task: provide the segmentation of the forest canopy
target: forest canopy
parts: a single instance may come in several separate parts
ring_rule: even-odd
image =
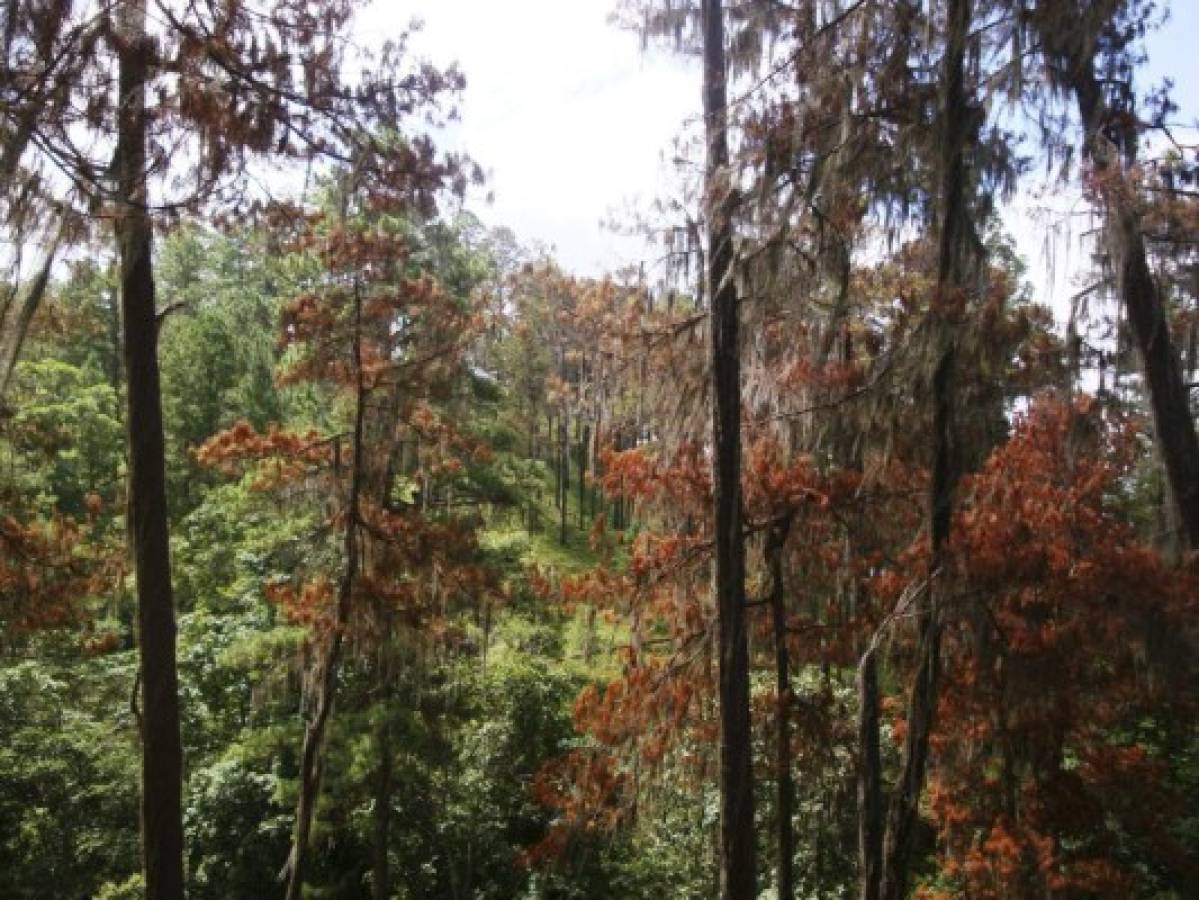
[[[483,171],[453,137],[469,68],[425,57],[405,27],[367,50],[358,0],[0,0],[0,896],[16,898],[700,898],[1189,897],[1199,879],[1199,439],[1199,128],[1146,73],[1154,30],[1172,28],[1167,3],[1138,0],[613,0],[612,24],[638,33],[645,53],[690,58],[699,118],[675,145],[671,185],[636,222],[645,261],[585,275],[485,214]],[[1048,227],[1019,213],[1044,188],[1078,197],[1083,254],[1068,303],[1047,304],[1011,231]],[[633,140],[616,121],[602,123],[606,141]]]

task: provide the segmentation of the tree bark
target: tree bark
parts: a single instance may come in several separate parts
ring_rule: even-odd
[[[955,308],[962,303],[970,229],[967,206],[966,148],[977,141],[977,124],[973,124],[965,86],[965,60],[972,16],[972,0],[948,0],[946,24],[946,47],[943,61],[938,170],[938,266],[936,292],[930,312],[937,349],[937,363],[932,377],[933,447],[929,505],[930,548],[928,590],[922,600],[918,621],[920,638],[918,664],[907,711],[907,729],[901,761],[901,772],[890,802],[883,844],[883,865],[879,895],[886,900],[901,900],[906,897],[913,841],[928,760],[929,739],[935,725],[940,676],[942,566],[949,534],[959,470],[954,405],[956,359]]]
[[[735,202],[730,174],[727,129],[727,83],[722,0],[702,0],[702,19],[704,72],[703,99],[707,151],[705,201],[708,224],[708,292],[711,299],[711,352],[713,399],[713,464],[716,604],[718,616],[720,730],[720,889],[722,900],[755,900],[756,875],[752,762],[749,705],[748,644],[745,603],[745,554],[741,507],[740,380],[738,305],[734,273],[733,216]]]
[[[564,405],[559,417],[558,432],[559,469],[560,474],[559,540],[560,545],[565,546],[567,542],[567,534],[570,462],[569,457],[569,440],[567,416],[567,412]]]
[[[18,288],[14,286],[10,302],[6,300],[0,322],[4,332],[0,336],[0,402],[4,398],[30,323],[47,286],[62,234],[61,229],[54,238],[33,280],[22,296],[18,296]],[[3,135],[0,151],[0,181],[8,187],[12,195],[19,192],[14,183],[21,159],[33,137],[43,105],[35,100],[29,100],[17,111],[15,126]],[[28,211],[9,209],[8,214],[18,220],[30,214]],[[6,18],[15,25],[16,7],[15,2],[6,12]],[[10,49],[6,46],[4,50],[6,58]]]
[[[55,237],[45,254],[42,264],[31,282],[14,300],[11,308],[6,308],[2,324],[3,332],[0,336],[0,403],[5,397],[29,327],[48,285],[52,268],[57,255],[60,237]]]
[[[589,443],[589,426],[583,422],[579,427],[577,438],[578,468],[577,480],[578,506],[578,518],[580,530],[584,530],[586,526],[586,507],[587,487],[586,483],[587,461],[587,450]]]
[[[1084,151],[1092,164],[1105,206],[1105,241],[1117,279],[1117,286],[1142,363],[1154,422],[1156,442],[1160,452],[1185,543],[1192,549],[1199,549],[1199,442],[1178,355],[1172,340],[1162,296],[1148,264],[1145,242],[1135,199],[1119,179],[1119,152],[1104,133],[1110,127],[1121,133],[1121,143],[1135,155],[1136,135],[1131,121],[1122,117],[1118,123],[1104,98],[1092,57],[1083,57],[1081,44],[1070,46],[1068,82],[1074,94],[1085,133]],[[1045,38],[1051,47],[1061,42],[1052,33]]]
[[[793,900],[795,894],[794,881],[794,786],[792,769],[791,720],[793,697],[791,688],[783,566],[783,553],[791,524],[790,516],[772,526],[767,536],[765,551],[767,566],[770,576],[770,596],[774,637],[776,688],[776,784],[777,900]]]
[[[183,897],[182,767],[176,651],[176,627],[170,565],[165,479],[165,460],[152,255],[152,227],[148,208],[146,91],[151,49],[145,30],[145,2],[128,0],[120,10],[121,39],[117,46],[120,102],[116,156],[119,215],[117,227],[119,245],[129,454],[128,520],[135,565],[138,600],[138,639],[142,692],[142,783],[141,816],[143,863],[148,900],[176,900]]]
[[[367,395],[362,362],[362,299],[357,284],[354,291],[353,369],[355,381],[355,414],[350,479],[343,541],[345,562],[338,588],[334,625],[328,647],[316,678],[317,692],[314,715],[306,726],[301,758],[300,785],[292,847],[280,877],[287,879],[286,900],[300,900],[315,808],[320,789],[323,743],[333,706],[342,647],[359,570],[359,545],[360,501],[363,480],[366,402]]]
[[[879,734],[879,706],[877,660],[877,647],[871,644],[861,658],[857,675],[857,684],[859,705],[858,738],[860,756],[857,775],[859,860],[860,864],[860,900],[879,900],[882,873],[883,819],[881,781],[882,773]]]
[[[926,610],[922,616],[919,664],[908,707],[907,734],[904,744],[900,776],[889,805],[883,848],[883,867],[879,895],[886,900],[902,900],[906,897],[913,837],[918,818],[918,806],[923,789],[928,757],[929,738],[935,723],[936,704],[939,691],[941,630],[935,608]]]

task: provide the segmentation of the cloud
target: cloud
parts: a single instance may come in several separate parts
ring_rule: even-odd
[[[494,207],[479,211],[486,221],[511,227],[521,239],[554,245],[564,266],[593,275],[647,251],[642,242],[608,233],[601,224],[630,202],[645,206],[670,188],[669,176],[660,164],[661,154],[700,104],[699,72],[693,63],[661,53],[642,53],[638,36],[607,24],[613,0],[417,0],[403,4],[376,2],[365,14],[358,31],[365,41],[396,34],[412,16],[425,20],[423,29],[410,41],[413,51],[437,64],[458,61],[469,83],[462,104],[462,122],[444,136],[455,148],[468,152],[492,175],[488,190],[494,193]]]

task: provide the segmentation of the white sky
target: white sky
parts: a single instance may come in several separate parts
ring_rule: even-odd
[[[601,224],[634,203],[645,206],[667,189],[669,171],[662,161],[685,119],[699,108],[699,70],[668,53],[641,53],[639,37],[607,24],[615,0],[377,0],[368,14],[366,35],[393,33],[415,16],[425,21],[424,29],[411,40],[411,50],[437,64],[458,61],[469,83],[461,106],[462,120],[451,138],[489,173],[488,188],[495,195],[492,207],[476,202],[471,207],[489,224],[510,226],[522,241],[552,245],[565,268],[592,275],[642,257],[644,244],[609,232]]]
[[[686,120],[694,123],[700,100],[699,66],[655,46],[643,53],[638,36],[607,23],[616,0],[376,0],[360,27],[367,42],[393,35],[414,17],[424,21],[424,29],[412,38],[411,50],[439,65],[457,61],[469,82],[461,107],[462,120],[448,138],[487,169],[494,202],[489,208],[477,197],[470,205],[488,224],[510,226],[522,242],[548,244],[567,269],[593,275],[642,258],[648,253],[642,241],[614,234],[602,224],[634,207],[646,210],[655,198],[668,194],[673,180],[667,160]],[[1047,203],[1058,211],[1086,209],[1078,195],[1054,186],[1037,199],[1024,196],[1005,217],[1028,264],[1038,300],[1054,304],[1060,317],[1087,254],[1079,240],[1086,223],[1076,215],[1072,226],[1060,215],[1039,218],[1032,211]],[[1199,90],[1193,45],[1199,34],[1199,0],[1173,0],[1172,20],[1151,38],[1146,85],[1171,74],[1182,109],[1178,119],[1193,123],[1199,115]]]

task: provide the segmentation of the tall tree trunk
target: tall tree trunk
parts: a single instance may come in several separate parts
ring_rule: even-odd
[[[147,900],[176,900],[183,897],[182,767],[176,651],[176,628],[170,563],[165,478],[165,460],[152,255],[152,227],[148,208],[146,87],[151,52],[144,1],[128,0],[120,10],[121,39],[117,47],[120,102],[116,159],[120,214],[118,222],[129,458],[128,517],[138,592],[138,639],[142,693],[142,784],[141,815],[143,862]]]
[[[5,396],[29,326],[46,289],[63,235],[66,216],[64,211],[62,224],[52,239],[41,265],[22,295],[14,285],[11,303],[3,304],[3,314],[0,320],[0,403]],[[0,137],[0,181],[15,194],[14,181],[22,157],[33,137],[43,105],[35,100],[29,100],[22,105],[16,115],[15,126]],[[15,27],[18,6],[13,2],[5,11],[5,28]],[[27,215],[27,211],[10,209],[9,213],[19,220]],[[11,49],[5,45],[4,56],[6,61]]]
[[[794,831],[793,827],[794,787],[792,770],[791,715],[793,696],[791,687],[783,565],[783,553],[791,524],[789,516],[771,527],[767,535],[765,551],[767,567],[770,575],[770,597],[774,638],[776,687],[776,776],[777,900],[794,900]]]
[[[939,690],[941,629],[934,600],[921,616],[921,638],[918,667],[908,707],[908,731],[904,744],[900,775],[889,805],[883,849],[883,867],[879,895],[886,900],[902,900],[906,897],[913,837],[918,818],[918,805],[923,790],[930,736],[935,723],[936,704]]]
[[[593,518],[604,513],[600,481],[603,471],[601,459],[604,437],[604,416],[606,396],[606,375],[603,356],[600,356],[597,362],[596,395],[593,418],[594,422],[589,450],[592,481],[590,492],[590,511]]]
[[[929,501],[930,556],[928,585],[918,616],[920,639],[917,670],[910,697],[900,774],[889,807],[883,849],[883,867],[880,893],[884,900],[901,900],[906,896],[913,840],[928,759],[929,739],[935,724],[940,675],[942,569],[959,471],[956,431],[953,412],[956,362],[955,308],[962,304],[970,229],[967,206],[966,148],[976,141],[977,124],[973,124],[965,86],[965,59],[972,17],[972,0],[948,0],[939,130],[938,241],[938,273],[931,311],[938,360],[932,378],[933,454]]]
[[[559,418],[558,433],[560,484],[559,535],[559,544],[565,546],[567,540],[567,530],[569,491],[569,477],[570,468],[567,412],[564,407]]]
[[[741,510],[740,377],[738,305],[734,273],[733,218],[735,203],[729,165],[726,70],[722,0],[702,0],[704,84],[703,99],[707,151],[705,201],[708,224],[708,291],[711,298],[710,315],[713,404],[713,464],[715,555],[715,587],[718,618],[720,726],[720,886],[722,900],[753,900],[756,896],[756,875],[752,762],[749,705],[748,643],[745,603],[745,552]]]
[[[1117,280],[1117,286],[1143,366],[1154,421],[1156,442],[1160,452],[1185,543],[1192,549],[1199,549],[1199,442],[1179,359],[1170,334],[1167,316],[1158,285],[1149,268],[1141,221],[1132,194],[1120,181],[1120,153],[1104,131],[1114,129],[1130,156],[1135,155],[1137,135],[1131,117],[1113,115],[1105,99],[1092,56],[1087,55],[1082,41],[1062,41],[1061,35],[1052,32],[1043,35],[1046,45],[1059,50],[1068,69],[1066,79],[1074,94],[1085,134],[1085,153],[1093,165],[1105,207],[1105,242]]]
[[[391,804],[393,785],[392,754],[389,723],[387,719],[389,713],[385,708],[384,719],[378,730],[377,737],[379,756],[373,827],[373,892],[375,900],[391,900],[391,887],[389,856],[391,813]],[[389,691],[385,691],[385,703]]]
[[[354,310],[353,367],[355,381],[355,415],[351,466],[343,542],[344,568],[338,587],[334,625],[327,649],[314,680],[317,692],[313,716],[306,726],[301,757],[300,784],[292,846],[281,876],[287,880],[285,900],[300,900],[313,820],[320,789],[323,743],[333,706],[344,635],[350,616],[352,600],[359,571],[359,548],[360,500],[363,482],[365,423],[367,396],[362,363],[362,299],[359,285],[354,286]],[[429,489],[427,484],[423,490],[427,499]]]
[[[587,488],[586,483],[587,461],[587,450],[589,443],[589,425],[577,419],[578,428],[577,437],[578,469],[577,482],[579,530],[586,529],[586,506]]]
[[[872,643],[861,658],[857,675],[859,710],[858,728],[859,758],[857,775],[859,860],[860,866],[860,900],[878,900],[881,888],[883,841],[883,817],[881,784],[882,772],[879,733],[879,705],[877,659],[877,647]]]
[[[612,500],[612,525],[618,531],[624,529],[623,476],[621,476]],[[613,450],[618,453],[626,449],[624,441],[624,428],[618,427],[613,430]]]
[[[60,231],[46,251],[42,263],[30,284],[22,291],[14,289],[15,296],[11,307],[5,309],[0,336],[0,403],[5,397],[29,327],[48,285],[53,265],[57,255],[61,236]]]

